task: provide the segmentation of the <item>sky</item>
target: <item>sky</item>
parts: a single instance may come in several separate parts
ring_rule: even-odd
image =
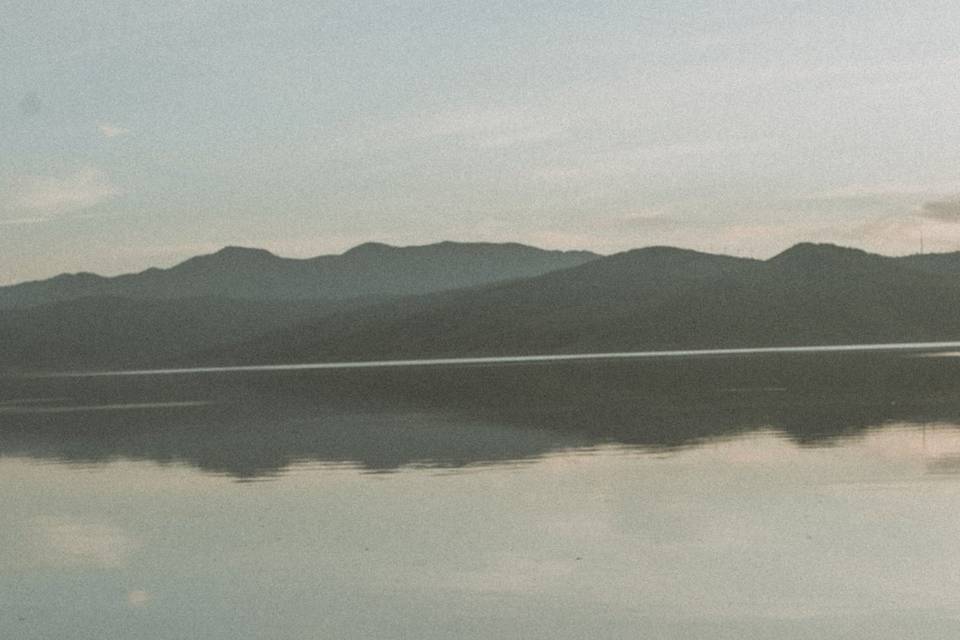
[[[361,242],[516,241],[557,249],[588,249],[604,253],[661,244],[766,258],[800,241],[833,242],[893,255],[920,251],[960,250],[960,5],[949,2],[710,2],[693,0],[501,2],[450,1],[250,2],[0,0],[0,284],[84,270],[111,275],[169,264],[228,245],[257,246],[293,258],[340,252]]]

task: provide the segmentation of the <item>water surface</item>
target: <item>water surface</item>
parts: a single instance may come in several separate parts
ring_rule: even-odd
[[[401,370],[235,372],[154,376],[1,380],[0,388],[0,638],[581,638],[588,635],[607,638],[955,638],[960,630],[960,551],[960,359],[885,353],[730,354],[672,360],[460,364]]]

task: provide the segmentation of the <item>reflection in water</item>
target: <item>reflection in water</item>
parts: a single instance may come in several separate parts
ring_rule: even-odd
[[[6,379],[0,385],[0,637],[33,640],[65,637],[75,640],[197,638],[216,640],[346,638],[574,639],[582,637],[696,639],[863,637],[882,640],[955,638],[960,632],[957,534],[960,488],[952,476],[960,459],[960,359],[857,354],[777,355],[692,360],[455,367],[434,370],[323,372],[40,380]],[[226,483],[219,473],[243,480],[281,475],[277,482]]]
[[[774,432],[762,431],[660,455],[625,455],[622,447],[599,446],[589,455],[547,454],[531,465],[492,467],[481,473],[434,474],[412,469],[387,475],[360,474],[351,469],[292,466],[283,481],[237,485],[184,467],[122,462],[85,469],[13,459],[0,461],[4,518],[0,533],[0,637],[28,640],[66,637],[74,640],[196,638],[218,640],[255,639],[519,638],[562,640],[587,637],[692,639],[787,638],[947,639],[960,633],[956,535],[960,487],[923,473],[920,433],[892,425],[832,447],[799,447]],[[935,429],[930,441],[949,438],[954,429]]]
[[[0,390],[0,454],[90,463],[122,458],[187,463],[205,470],[246,478],[274,475],[293,463],[305,460],[355,465],[373,471],[392,471],[409,465],[457,468],[468,465],[534,459],[552,451],[594,447],[613,443],[652,451],[676,449],[759,429],[775,429],[802,446],[824,445],[891,422],[960,422],[960,361],[891,354],[805,354],[800,353],[671,360],[554,363],[385,370],[199,374],[194,376],[56,379],[7,379]]]

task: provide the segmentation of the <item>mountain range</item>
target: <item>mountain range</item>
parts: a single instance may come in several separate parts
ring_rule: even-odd
[[[302,259],[282,258],[262,249],[228,246],[215,253],[191,258],[168,269],[151,268],[139,273],[106,278],[90,273],[65,274],[47,280],[30,282],[0,288],[0,308],[12,308],[98,296],[161,300],[206,297],[267,301],[310,300],[328,301],[362,297],[409,295],[472,286],[495,281],[533,276],[557,269],[581,264],[599,256],[585,251],[548,251],[518,244],[466,243],[444,242],[420,246],[398,247],[372,242],[357,246],[341,254]]]
[[[0,288],[0,368],[18,370],[218,364],[242,364],[696,348],[951,340],[960,339],[960,253],[888,257],[833,245],[801,243],[766,261],[666,247],[647,247],[604,257],[587,252],[547,251],[519,244],[444,243],[414,247],[365,243],[340,255],[301,260],[282,258],[262,250],[230,247],[211,255],[195,257],[174,267],[109,278],[86,273]]]

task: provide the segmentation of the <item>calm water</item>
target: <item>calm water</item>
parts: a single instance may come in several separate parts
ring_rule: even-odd
[[[226,372],[192,375],[0,380],[0,639],[226,638],[957,638],[960,627],[960,358],[912,353],[742,354],[699,358],[456,365],[400,370]]]

